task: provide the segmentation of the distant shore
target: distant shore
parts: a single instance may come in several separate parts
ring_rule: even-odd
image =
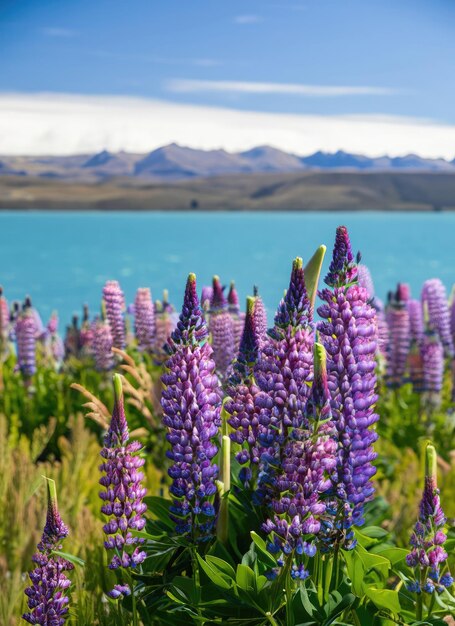
[[[27,210],[47,209],[54,210],[126,210],[153,211],[157,210],[212,211],[228,210],[233,211],[340,211],[344,210],[391,211],[455,211],[455,173],[431,172],[367,172],[325,171],[282,174],[240,174],[198,178],[171,183],[135,181],[122,177],[92,183],[70,182],[27,176],[0,176],[0,209]]]

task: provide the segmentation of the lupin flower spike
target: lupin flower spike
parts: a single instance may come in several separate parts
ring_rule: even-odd
[[[454,353],[454,346],[452,338],[449,309],[446,290],[440,279],[430,279],[425,282],[422,289],[422,303],[427,306],[429,326],[438,334],[444,349],[445,355],[453,359]]]
[[[255,325],[256,327],[260,345],[262,345],[266,339],[268,325],[267,322],[267,315],[264,303],[261,297],[258,293],[258,289],[255,285],[254,290],[254,295],[256,299],[255,312]]]
[[[397,388],[403,384],[407,366],[409,351],[411,344],[411,334],[410,317],[407,305],[407,300],[402,298],[406,295],[406,291],[401,284],[398,284],[395,294],[390,294],[388,306],[386,312],[386,319],[389,331],[389,340],[387,348],[387,366],[386,379],[388,387]]]
[[[142,531],[146,522],[144,515],[147,508],[143,500],[147,490],[141,485],[145,475],[140,469],[146,461],[137,454],[143,447],[138,441],[129,442],[129,431],[124,409],[122,378],[118,373],[113,376],[114,392],[114,407],[110,425],[104,439],[104,446],[100,453],[105,461],[99,466],[103,475],[99,482],[105,489],[98,494],[103,502],[101,510],[110,520],[102,527],[107,537],[104,543],[106,550],[114,552],[108,567],[113,570],[135,568],[145,560],[146,554],[140,547],[144,540],[133,535],[132,531]],[[130,595],[132,591],[128,584],[116,584],[108,595],[115,599],[123,595]]]
[[[419,517],[411,537],[411,550],[406,559],[407,565],[413,569],[414,578],[408,582],[407,587],[409,591],[419,594],[423,592],[430,594],[435,592],[440,593],[453,584],[453,578],[447,568],[446,563],[448,556],[443,547],[447,537],[444,531],[446,520],[440,501],[440,494],[437,484],[437,454],[433,445],[428,443],[425,453],[425,483],[419,511]]]
[[[114,365],[114,359],[112,350],[113,344],[112,336],[110,327],[107,322],[97,319],[94,324],[92,329],[93,337],[93,352],[97,371],[109,371]]]
[[[30,307],[25,307],[23,311],[18,315],[15,326],[15,332],[17,347],[17,356],[18,366],[24,377],[29,378],[36,373],[36,339],[37,331],[35,318]]]
[[[357,265],[355,262],[347,229],[345,226],[339,226],[336,231],[336,237],[331,264],[329,267],[329,271],[324,280],[329,287],[335,287],[348,285],[356,279],[358,274]]]
[[[134,306],[135,326],[135,334],[139,349],[151,352],[155,344],[156,331],[155,310],[149,288],[139,288],[136,293]]]
[[[195,274],[190,274],[187,281],[183,306],[178,325],[168,343],[170,356],[165,365],[166,372],[162,375],[163,388],[161,402],[164,414],[163,422],[167,429],[166,437],[172,448],[166,454],[173,461],[168,473],[172,480],[170,492],[174,499],[170,512],[171,518],[176,523],[176,531],[180,534],[189,536],[192,542],[205,541],[213,535],[215,527],[216,511],[214,504],[218,466],[212,461],[218,452],[217,439],[221,422],[221,391],[215,371],[211,345],[207,340],[207,331],[197,296]]]
[[[233,430],[231,440],[243,447],[236,455],[236,459],[240,464],[245,466],[248,462],[257,467],[259,463],[262,450],[258,442],[258,436],[260,428],[259,423],[258,409],[255,405],[255,397],[259,390],[254,381],[254,368],[259,358],[260,344],[256,326],[255,308],[257,301],[255,297],[248,297],[245,324],[238,356],[233,366],[233,373],[229,379],[227,387],[227,399],[224,405],[224,409],[229,416],[228,421]],[[249,483],[252,477],[252,467],[243,467],[240,476],[244,483]]]
[[[28,600],[29,612],[23,615],[23,619],[32,624],[37,624],[45,626],[63,626],[66,620],[69,600],[65,592],[71,583],[64,572],[73,569],[73,565],[61,556],[56,555],[55,551],[61,550],[61,544],[68,534],[68,529],[61,519],[58,509],[55,482],[46,478],[47,484],[47,496],[48,500],[46,521],[41,541],[37,544],[38,552],[31,558],[37,566],[29,575],[32,584],[24,590]]]
[[[217,366],[217,370],[221,378],[226,377],[229,368],[235,356],[234,320],[228,310],[227,302],[218,276],[213,276],[213,291],[209,319],[209,328],[211,336],[213,352],[213,357]]]
[[[107,319],[112,333],[113,346],[123,351],[126,345],[125,322],[124,318],[125,302],[124,295],[117,281],[107,281],[103,289],[103,298],[105,305]]]
[[[343,523],[346,529],[353,522],[357,524],[363,523],[363,503],[372,498],[375,491],[370,479],[376,471],[372,463],[376,456],[372,446],[378,435],[371,427],[379,419],[374,409],[377,400],[375,375],[377,342],[376,310],[369,304],[369,295],[366,289],[353,281],[357,273],[346,228],[341,226],[337,231],[334,254],[330,268],[328,284],[334,285],[333,289],[324,289],[320,295],[324,303],[317,311],[323,320],[318,326],[321,342],[327,351],[328,385],[332,396],[331,404],[333,420],[338,433],[338,475],[334,485],[340,510],[344,510]]]

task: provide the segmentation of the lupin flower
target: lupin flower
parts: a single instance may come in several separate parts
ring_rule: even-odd
[[[256,382],[261,392],[255,395],[255,409],[258,414],[260,426],[259,442],[264,451],[261,456],[262,467],[261,476],[261,487],[257,494],[258,498],[269,500],[277,495],[276,480],[282,470],[286,447],[291,431],[295,436],[308,426],[308,422],[305,410],[310,393],[310,386],[313,379],[313,353],[314,333],[311,316],[311,307],[305,284],[302,259],[298,257],[293,262],[289,288],[278,306],[274,328],[270,330],[254,372]]]
[[[254,290],[254,295],[256,299],[255,310],[255,323],[256,331],[258,335],[261,347],[265,341],[267,337],[267,332],[268,326],[267,319],[267,315],[264,303],[261,297],[258,293],[257,287],[255,285]]]
[[[168,473],[172,480],[170,490],[173,500],[170,512],[178,533],[189,536],[192,542],[208,540],[215,530],[216,510],[214,504],[218,467],[213,461],[218,451],[217,440],[220,424],[221,402],[221,391],[215,371],[215,363],[212,357],[212,349],[207,339],[208,333],[196,292],[196,276],[190,273],[187,282],[182,311],[176,328],[172,334],[167,349],[170,356],[165,365],[166,372],[162,376],[163,388],[161,402],[164,415],[163,422],[167,429],[166,437],[172,448],[166,454],[173,461]]]
[[[440,494],[437,484],[437,455],[434,446],[430,444],[426,447],[425,480],[424,488],[420,505],[419,518],[414,527],[410,542],[411,550],[406,559],[407,565],[413,569],[414,579],[409,581],[407,585],[408,590],[420,594],[424,592],[430,594],[435,592],[440,593],[453,584],[454,580],[449,571],[446,563],[448,555],[444,548],[444,544],[447,538],[444,529],[446,519],[440,501]]]
[[[154,354],[157,362],[161,364],[166,357],[166,352],[165,347],[174,329],[175,329],[178,317],[173,306],[168,300],[168,294],[167,290],[164,290],[163,295],[163,301],[157,301],[155,304],[155,316],[156,334]]]
[[[38,550],[31,559],[38,566],[29,575],[32,584],[24,590],[28,598],[28,608],[31,610],[23,615],[23,619],[31,624],[47,626],[63,626],[66,620],[69,600],[65,592],[71,583],[65,574],[67,570],[72,570],[73,566],[70,562],[53,553],[62,549],[61,544],[68,534],[68,529],[61,519],[58,511],[55,484],[53,480],[47,479],[48,504],[46,522],[41,540],[37,546]]]
[[[125,350],[126,342],[125,322],[124,318],[125,302],[124,295],[118,282],[114,281],[107,281],[103,289],[103,300],[105,305],[106,315],[112,334],[113,346],[121,350]]]
[[[239,298],[234,281],[231,281],[230,288],[227,299],[228,303],[228,309],[233,319],[234,333],[234,355],[238,353],[245,323],[245,313],[240,311]]]
[[[445,287],[439,279],[430,279],[425,282],[422,289],[422,303],[428,312],[429,324],[439,336],[446,355],[451,358],[454,356],[454,347],[451,330],[450,314],[447,299],[447,295]]]
[[[3,352],[5,352],[5,348],[9,338],[10,328],[9,320],[10,316],[9,312],[8,303],[3,294],[3,289],[0,285],[0,359],[3,355]]]
[[[134,306],[135,324],[135,334],[138,344],[139,349],[151,352],[155,343],[156,332],[155,311],[149,288],[139,288],[136,293]]]
[[[444,350],[441,342],[437,334],[430,327],[424,335],[421,347],[421,352],[423,371],[423,389],[425,392],[425,400],[430,408],[438,408],[441,402],[441,392],[443,384],[444,366]]]
[[[360,286],[365,288],[368,294],[370,299],[373,299],[375,295],[375,291],[373,282],[371,274],[369,268],[363,264],[359,264],[357,269],[358,271],[358,282]]]
[[[322,496],[332,489],[332,476],[336,469],[336,458],[337,446],[334,426],[331,420],[330,395],[328,387],[325,349],[317,342],[314,346],[314,379],[306,409],[308,420],[307,426],[303,431],[295,433],[289,438],[284,450],[281,467],[275,478],[275,488],[280,493],[271,500],[273,516],[264,523],[263,530],[269,534],[268,550],[278,556],[278,564],[284,564],[285,556],[292,554],[295,561],[291,570],[291,577],[304,579],[309,575],[301,559],[301,555],[312,556],[316,553],[316,544],[313,537],[321,531],[321,520],[327,507]]]
[[[230,436],[232,441],[243,447],[236,455],[236,459],[242,465],[249,463],[251,467],[244,467],[241,471],[241,478],[244,483],[249,483],[252,478],[252,468],[257,467],[260,461],[261,449],[258,443],[259,425],[258,412],[255,406],[255,397],[259,390],[254,380],[254,368],[258,360],[260,348],[256,324],[255,308],[257,300],[252,297],[247,297],[247,310],[242,338],[238,356],[233,365],[233,372],[228,381],[227,390],[227,399],[224,405],[224,409],[229,416],[228,421],[233,430]]]
[[[229,367],[235,356],[234,329],[234,322],[228,310],[227,301],[224,295],[218,276],[213,276],[213,293],[210,307],[209,318],[209,328],[211,336],[213,355],[220,377],[223,378],[227,375]]]
[[[144,515],[147,508],[143,500],[147,490],[141,485],[145,475],[140,469],[146,461],[138,455],[143,446],[137,441],[129,441],[129,432],[124,407],[121,375],[115,374],[113,378],[115,398],[111,422],[104,440],[104,446],[100,453],[105,461],[99,466],[103,475],[99,482],[104,488],[99,495],[104,504],[100,509],[110,520],[102,527],[107,537],[104,543],[107,550],[114,552],[108,567],[113,570],[120,568],[129,569],[135,568],[145,560],[146,554],[141,548],[144,539],[133,536],[133,531],[142,531],[146,522]],[[118,584],[107,594],[114,599],[131,593],[130,586],[123,584]]]
[[[112,351],[113,341],[110,326],[105,320],[96,319],[93,325],[93,354],[97,371],[104,371],[110,370],[114,364],[114,359]]]
[[[338,434],[337,473],[334,487],[339,506],[338,514],[342,515],[344,528],[348,528],[351,523],[363,524],[363,504],[373,497],[374,489],[371,479],[376,470],[372,463],[376,456],[372,446],[378,435],[372,428],[378,417],[374,409],[377,399],[376,390],[375,359],[377,347],[377,336],[376,311],[369,303],[369,293],[355,282],[356,269],[346,228],[338,227],[332,262],[325,282],[333,289],[324,289],[320,294],[324,304],[317,309],[323,321],[318,326],[321,342],[327,351],[328,385],[330,390],[333,421]]]
[[[18,367],[22,373],[27,378],[33,376],[36,372],[36,327],[35,318],[30,308],[26,306],[17,318],[15,326],[15,332],[17,347],[17,355]]]
[[[79,341],[81,350],[83,354],[88,355],[93,355],[93,349],[94,331],[93,326],[90,322],[88,305],[84,305],[83,310],[83,315],[82,322],[79,335]]]
[[[404,382],[405,375],[411,341],[410,328],[410,319],[406,301],[401,299],[401,289],[399,284],[395,294],[389,294],[389,302],[386,311],[386,319],[389,330],[389,341],[387,351],[387,367],[386,378],[388,386],[395,388],[400,387]]]
[[[418,300],[413,299],[409,299],[406,304],[409,316],[410,324],[410,331],[411,341],[412,341],[419,345],[422,342],[424,333],[424,327],[423,314],[422,303]]]

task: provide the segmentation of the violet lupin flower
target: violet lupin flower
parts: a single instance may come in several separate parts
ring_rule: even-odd
[[[213,355],[220,378],[226,377],[229,368],[235,356],[234,322],[228,310],[227,301],[224,295],[218,276],[213,276],[213,293],[210,307],[209,318],[209,329],[211,336]]]
[[[439,407],[441,403],[441,393],[443,385],[444,365],[444,348],[436,332],[429,328],[425,334],[421,346],[421,353],[423,373],[423,390],[425,393],[425,401],[430,409]]]
[[[428,311],[429,324],[439,336],[441,342],[444,348],[445,355],[451,358],[454,358],[454,347],[451,330],[450,315],[447,299],[447,295],[445,287],[439,279],[430,279],[424,283],[421,296],[423,305]]]
[[[143,446],[137,441],[129,441],[129,431],[124,409],[122,382],[120,374],[115,374],[113,378],[114,388],[114,406],[111,422],[104,440],[104,446],[100,453],[104,460],[99,469],[104,474],[99,482],[106,489],[100,492],[100,498],[104,503],[101,510],[110,520],[102,527],[107,537],[104,543],[106,549],[114,552],[108,567],[113,570],[121,568],[128,570],[136,567],[144,561],[146,554],[140,547],[145,540],[132,535],[133,531],[142,531],[146,522],[144,515],[147,508],[143,500],[147,490],[141,485],[145,475],[140,469],[146,461],[138,455]],[[107,594],[114,599],[131,593],[130,586],[123,584],[118,584]]]
[[[348,528],[351,523],[363,524],[363,504],[373,497],[374,489],[371,479],[376,470],[371,462],[377,457],[372,447],[378,436],[372,427],[379,418],[374,409],[377,400],[376,389],[375,361],[377,346],[376,310],[369,304],[369,296],[366,289],[355,283],[356,269],[346,228],[338,227],[332,263],[324,282],[332,289],[324,289],[320,294],[324,304],[317,309],[323,321],[318,326],[320,340],[327,352],[328,384],[330,390],[333,421],[338,434],[337,477],[334,483],[335,493],[340,505],[344,528]]]
[[[114,281],[107,281],[103,289],[103,300],[105,305],[106,315],[112,334],[113,346],[124,351],[126,344],[126,336],[124,315],[125,305],[124,295],[118,282]]]
[[[163,301],[156,301],[155,306],[155,315],[156,335],[154,352],[157,363],[162,363],[166,357],[166,345],[174,329],[175,329],[178,317],[173,306],[168,300],[168,294],[167,290],[163,290]]]
[[[47,479],[48,502],[46,522],[41,540],[37,545],[38,551],[32,558],[33,562],[38,566],[28,574],[32,584],[24,590],[28,598],[28,608],[31,610],[22,616],[28,623],[46,626],[63,626],[66,620],[69,600],[66,594],[71,582],[64,573],[73,569],[73,565],[65,559],[53,553],[62,549],[61,544],[68,534],[68,529],[61,519],[58,511],[55,484],[53,480]]]
[[[281,472],[286,446],[293,430],[293,436],[307,427],[307,419],[305,409],[310,393],[310,385],[313,378],[313,353],[314,333],[311,316],[311,307],[305,284],[302,258],[297,257],[293,262],[289,288],[277,309],[274,328],[269,331],[269,336],[263,346],[254,372],[256,383],[261,392],[255,395],[255,408],[259,416],[260,429],[259,442],[264,451],[261,456],[261,487],[257,495],[268,500],[276,495],[276,478]]]
[[[18,367],[25,377],[29,378],[36,373],[36,326],[35,319],[31,310],[29,307],[25,307],[16,319],[15,328],[15,332],[17,347],[17,353]]]
[[[406,559],[407,565],[413,569],[414,579],[408,582],[407,587],[409,591],[419,594],[423,592],[430,594],[435,592],[440,593],[453,584],[454,580],[449,571],[446,563],[448,555],[443,546],[447,538],[444,529],[446,519],[440,501],[440,494],[437,484],[437,455],[434,446],[430,444],[426,446],[425,471],[425,481],[423,493],[420,505],[419,518],[415,525],[410,541],[411,550]]]
[[[406,304],[409,316],[410,324],[410,331],[411,341],[415,342],[418,346],[422,342],[424,333],[424,325],[422,303],[418,300],[413,299],[409,299]]]
[[[386,311],[386,319],[389,330],[389,341],[387,349],[387,365],[386,380],[389,387],[398,388],[403,385],[408,360],[408,356],[411,343],[410,326],[410,319],[406,301],[401,299],[400,295],[402,291],[399,284],[395,294],[389,294],[389,302]]]
[[[267,320],[267,315],[264,303],[261,297],[258,293],[258,289],[255,285],[254,290],[254,295],[256,299],[255,310],[255,325],[257,334],[258,334],[260,346],[266,341],[268,325]]]
[[[371,274],[369,268],[363,264],[359,264],[357,269],[358,271],[358,282],[360,286],[365,288],[368,294],[370,299],[373,299],[375,295],[375,291],[373,282]]]
[[[228,303],[228,309],[233,319],[234,333],[234,355],[238,353],[245,323],[245,313],[240,311],[239,298],[234,281],[231,281],[230,288],[227,299]]]
[[[166,372],[162,376],[163,388],[161,402],[164,415],[163,422],[167,429],[166,437],[172,448],[166,454],[173,461],[168,473],[172,480],[170,491],[173,498],[170,514],[178,533],[189,537],[192,542],[205,541],[213,535],[215,529],[216,513],[214,501],[217,490],[215,482],[218,476],[218,467],[213,461],[218,451],[217,441],[221,420],[221,391],[215,371],[215,363],[212,357],[212,348],[207,340],[208,332],[199,303],[196,290],[196,276],[190,273],[187,281],[182,311],[176,328],[172,334],[167,347],[170,356],[165,365]]]
[[[253,476],[253,469],[258,467],[262,450],[258,443],[258,436],[260,428],[257,410],[255,406],[255,397],[259,390],[254,380],[254,368],[258,360],[260,351],[259,338],[256,327],[255,307],[257,300],[252,297],[247,297],[247,310],[242,338],[238,356],[233,365],[233,372],[227,383],[227,399],[224,405],[224,409],[229,416],[228,421],[233,430],[230,436],[232,441],[243,447],[236,455],[236,459],[240,464],[245,466],[249,463],[249,467],[242,468],[240,477],[244,483],[249,484]]]
[[[10,316],[9,312],[8,303],[3,294],[3,289],[0,285],[0,358],[2,357],[9,337],[9,320]]]
[[[112,353],[113,341],[110,326],[106,321],[100,319],[96,319],[92,327],[93,337],[93,356],[95,361],[96,369],[100,371],[109,371],[114,365],[114,358]]]
[[[279,564],[284,564],[285,555],[293,554],[295,561],[291,569],[291,577],[304,579],[309,575],[301,560],[301,555],[314,556],[317,548],[313,537],[321,531],[321,519],[327,508],[323,496],[333,488],[331,478],[336,468],[337,462],[336,458],[337,444],[334,436],[336,432],[331,420],[330,393],[328,388],[325,351],[321,344],[314,343],[314,379],[306,409],[308,424],[304,431],[297,433],[295,437],[290,437],[284,451],[281,472],[277,473],[275,485],[280,494],[271,501],[273,518],[267,520],[262,529],[269,534],[268,550],[277,555]]]
[[[156,332],[155,311],[149,288],[139,288],[136,293],[134,306],[135,324],[135,334],[138,344],[139,350],[152,351],[155,343]]]

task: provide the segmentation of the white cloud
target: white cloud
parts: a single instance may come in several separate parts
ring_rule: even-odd
[[[247,14],[243,15],[239,15],[235,16],[234,21],[236,24],[243,25],[256,24],[261,22],[262,21],[262,17],[258,15],[254,14]]]
[[[66,28],[56,27],[44,27],[42,30],[43,34],[50,37],[63,38],[71,38],[75,36],[76,32],[72,30]]]
[[[313,85],[289,83],[280,83],[233,81],[219,81],[184,79],[171,79],[166,82],[166,86],[169,91],[179,93],[206,93],[215,92],[245,94],[270,94],[293,95],[308,97],[325,97],[358,96],[372,95],[377,96],[392,95],[398,92],[390,88],[367,86],[345,86]]]
[[[425,157],[437,157],[454,158],[455,125],[441,124],[429,120],[381,115],[336,115],[330,116],[269,113],[173,103],[151,99],[108,96],[53,94],[0,94],[0,149],[3,154],[61,154],[92,153],[103,149],[145,152],[172,142],[204,149],[224,148],[229,151],[245,150],[258,145],[268,144],[303,156],[319,150],[332,152],[342,150],[374,156],[386,154],[393,156],[415,153]]]

